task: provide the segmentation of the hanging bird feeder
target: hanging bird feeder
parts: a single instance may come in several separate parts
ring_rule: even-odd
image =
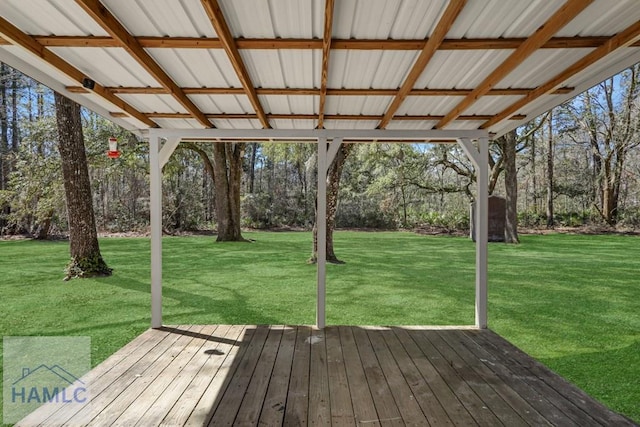
[[[117,147],[118,143],[117,138],[112,137],[108,139],[109,149],[107,152],[107,156],[110,158],[115,159],[120,157],[120,151],[118,151]]]

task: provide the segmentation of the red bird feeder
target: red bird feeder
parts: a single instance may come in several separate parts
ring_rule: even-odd
[[[120,151],[118,151],[117,147],[118,143],[117,138],[112,137],[108,139],[109,149],[107,152],[107,156],[110,158],[115,159],[120,157]]]

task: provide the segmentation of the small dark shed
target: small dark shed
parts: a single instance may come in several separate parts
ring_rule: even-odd
[[[488,198],[488,242],[504,242],[504,235],[506,216],[506,202],[505,198],[500,196],[490,195]],[[475,243],[475,202],[471,205],[470,228],[470,236]]]

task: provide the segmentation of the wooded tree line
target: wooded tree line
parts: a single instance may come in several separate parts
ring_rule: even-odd
[[[640,67],[636,65],[494,142],[490,146],[490,192],[506,196],[514,219],[524,226],[574,226],[586,224],[640,227],[640,100],[638,96]],[[238,230],[242,227],[266,228],[287,227],[311,229],[314,223],[317,164],[314,145],[299,143],[276,144],[262,143],[182,143],[164,169],[164,225],[167,232],[209,229]],[[339,191],[339,202],[335,207],[336,227],[386,228],[433,228],[461,231],[469,227],[469,205],[475,194],[475,174],[471,164],[457,145],[403,144],[346,144],[338,155],[343,164],[331,166],[328,192]],[[1,234],[28,234],[39,239],[68,232],[54,97],[50,90],[3,64],[0,69],[0,225]],[[142,140],[95,114],[82,109],[82,122],[97,229],[106,232],[145,232],[149,221],[148,145]],[[107,139],[117,136],[122,156],[118,159],[106,158]]]

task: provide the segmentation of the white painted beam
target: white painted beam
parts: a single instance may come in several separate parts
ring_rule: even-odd
[[[151,328],[160,328],[162,325],[162,169],[160,163],[160,136],[153,136],[149,141],[150,157],[150,205],[151,227]]]
[[[329,144],[328,150],[327,153],[327,162],[326,160],[327,168],[327,172],[329,167],[335,158],[339,149],[340,149],[342,142],[342,138],[334,138]]]
[[[174,137],[169,137],[166,141],[162,146],[160,150],[159,156],[160,168],[162,169],[166,164],[177,147],[180,141],[180,138]]]

